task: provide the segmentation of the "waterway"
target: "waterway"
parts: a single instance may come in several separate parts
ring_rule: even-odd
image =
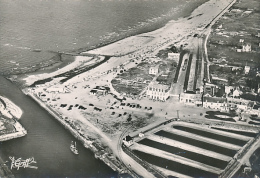
[[[70,151],[69,147],[72,140],[75,140],[73,136],[65,129],[46,111],[42,108],[33,100],[28,96],[24,95],[18,88],[14,86],[11,82],[0,76],[0,94],[8,98],[21,108],[23,111],[23,115],[19,122],[28,130],[28,134],[24,137],[4,142],[0,142],[0,156],[5,161],[9,161],[8,163],[7,163],[10,169],[10,160],[8,156],[13,156],[16,158],[20,158],[25,159],[33,157],[37,163],[32,165],[36,165],[39,169],[21,168],[18,170],[12,170],[12,171],[16,177],[95,177],[116,177],[117,173],[107,166],[102,161],[95,159],[94,155],[90,150],[86,149],[78,142],[79,150],[79,155],[75,155]]]

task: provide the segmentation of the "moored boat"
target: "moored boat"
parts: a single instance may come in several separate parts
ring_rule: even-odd
[[[76,146],[76,141],[74,145],[73,141],[72,140],[70,147],[71,151],[75,154],[79,154]]]

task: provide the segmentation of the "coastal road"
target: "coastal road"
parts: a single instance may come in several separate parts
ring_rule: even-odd
[[[121,145],[122,147],[122,141],[128,131],[132,126],[131,124],[130,126],[123,131],[120,136],[118,140],[117,147],[117,149],[118,157],[121,162],[127,169],[128,173],[132,176],[136,178],[140,177],[140,175],[144,177],[148,177],[152,178],[155,176],[149,172],[135,161],[123,151]]]

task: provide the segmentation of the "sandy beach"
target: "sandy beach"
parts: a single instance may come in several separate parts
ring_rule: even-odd
[[[150,32],[126,38],[122,40],[116,42],[90,51],[82,52],[82,54],[93,54],[97,56],[111,56],[111,58],[108,62],[111,64],[104,67],[100,66],[94,70],[105,72],[104,69],[110,70],[120,65],[128,62],[132,59],[140,60],[149,57],[153,57],[157,54],[160,49],[164,49],[172,45],[178,46],[186,44],[189,45],[191,42],[189,37],[192,37],[195,33],[200,33],[206,25],[210,23],[213,18],[231,2],[231,0],[225,1],[210,0],[202,5],[195,9],[190,16],[185,18],[181,18],[175,21],[173,20],[169,22],[163,27],[157,30]],[[88,57],[77,56],[74,62],[54,72],[50,73],[43,73],[34,75],[30,75],[30,74],[22,79],[27,85],[31,85],[35,81],[55,76],[66,71],[71,70],[77,67],[83,63],[78,60],[80,58],[86,62],[90,62]],[[90,72],[88,76],[93,76],[94,72]]]

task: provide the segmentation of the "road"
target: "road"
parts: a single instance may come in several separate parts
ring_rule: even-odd
[[[172,83],[171,89],[170,93],[173,95],[178,95],[182,93],[183,91],[184,84],[185,80],[185,76],[187,71],[187,65],[186,63],[186,68],[184,71],[183,69],[186,58],[188,61],[189,57],[189,53],[185,53],[187,54],[184,54],[182,62],[179,73],[178,79],[176,83]]]
[[[122,147],[122,143],[123,139],[128,131],[132,126],[131,124],[130,126],[123,131],[120,136],[118,140],[117,147],[117,151],[118,157],[121,162],[126,168],[128,173],[132,176],[136,178],[139,178],[140,176],[153,178],[154,176],[144,168],[135,161],[129,156],[125,153],[123,151],[121,145]]]

